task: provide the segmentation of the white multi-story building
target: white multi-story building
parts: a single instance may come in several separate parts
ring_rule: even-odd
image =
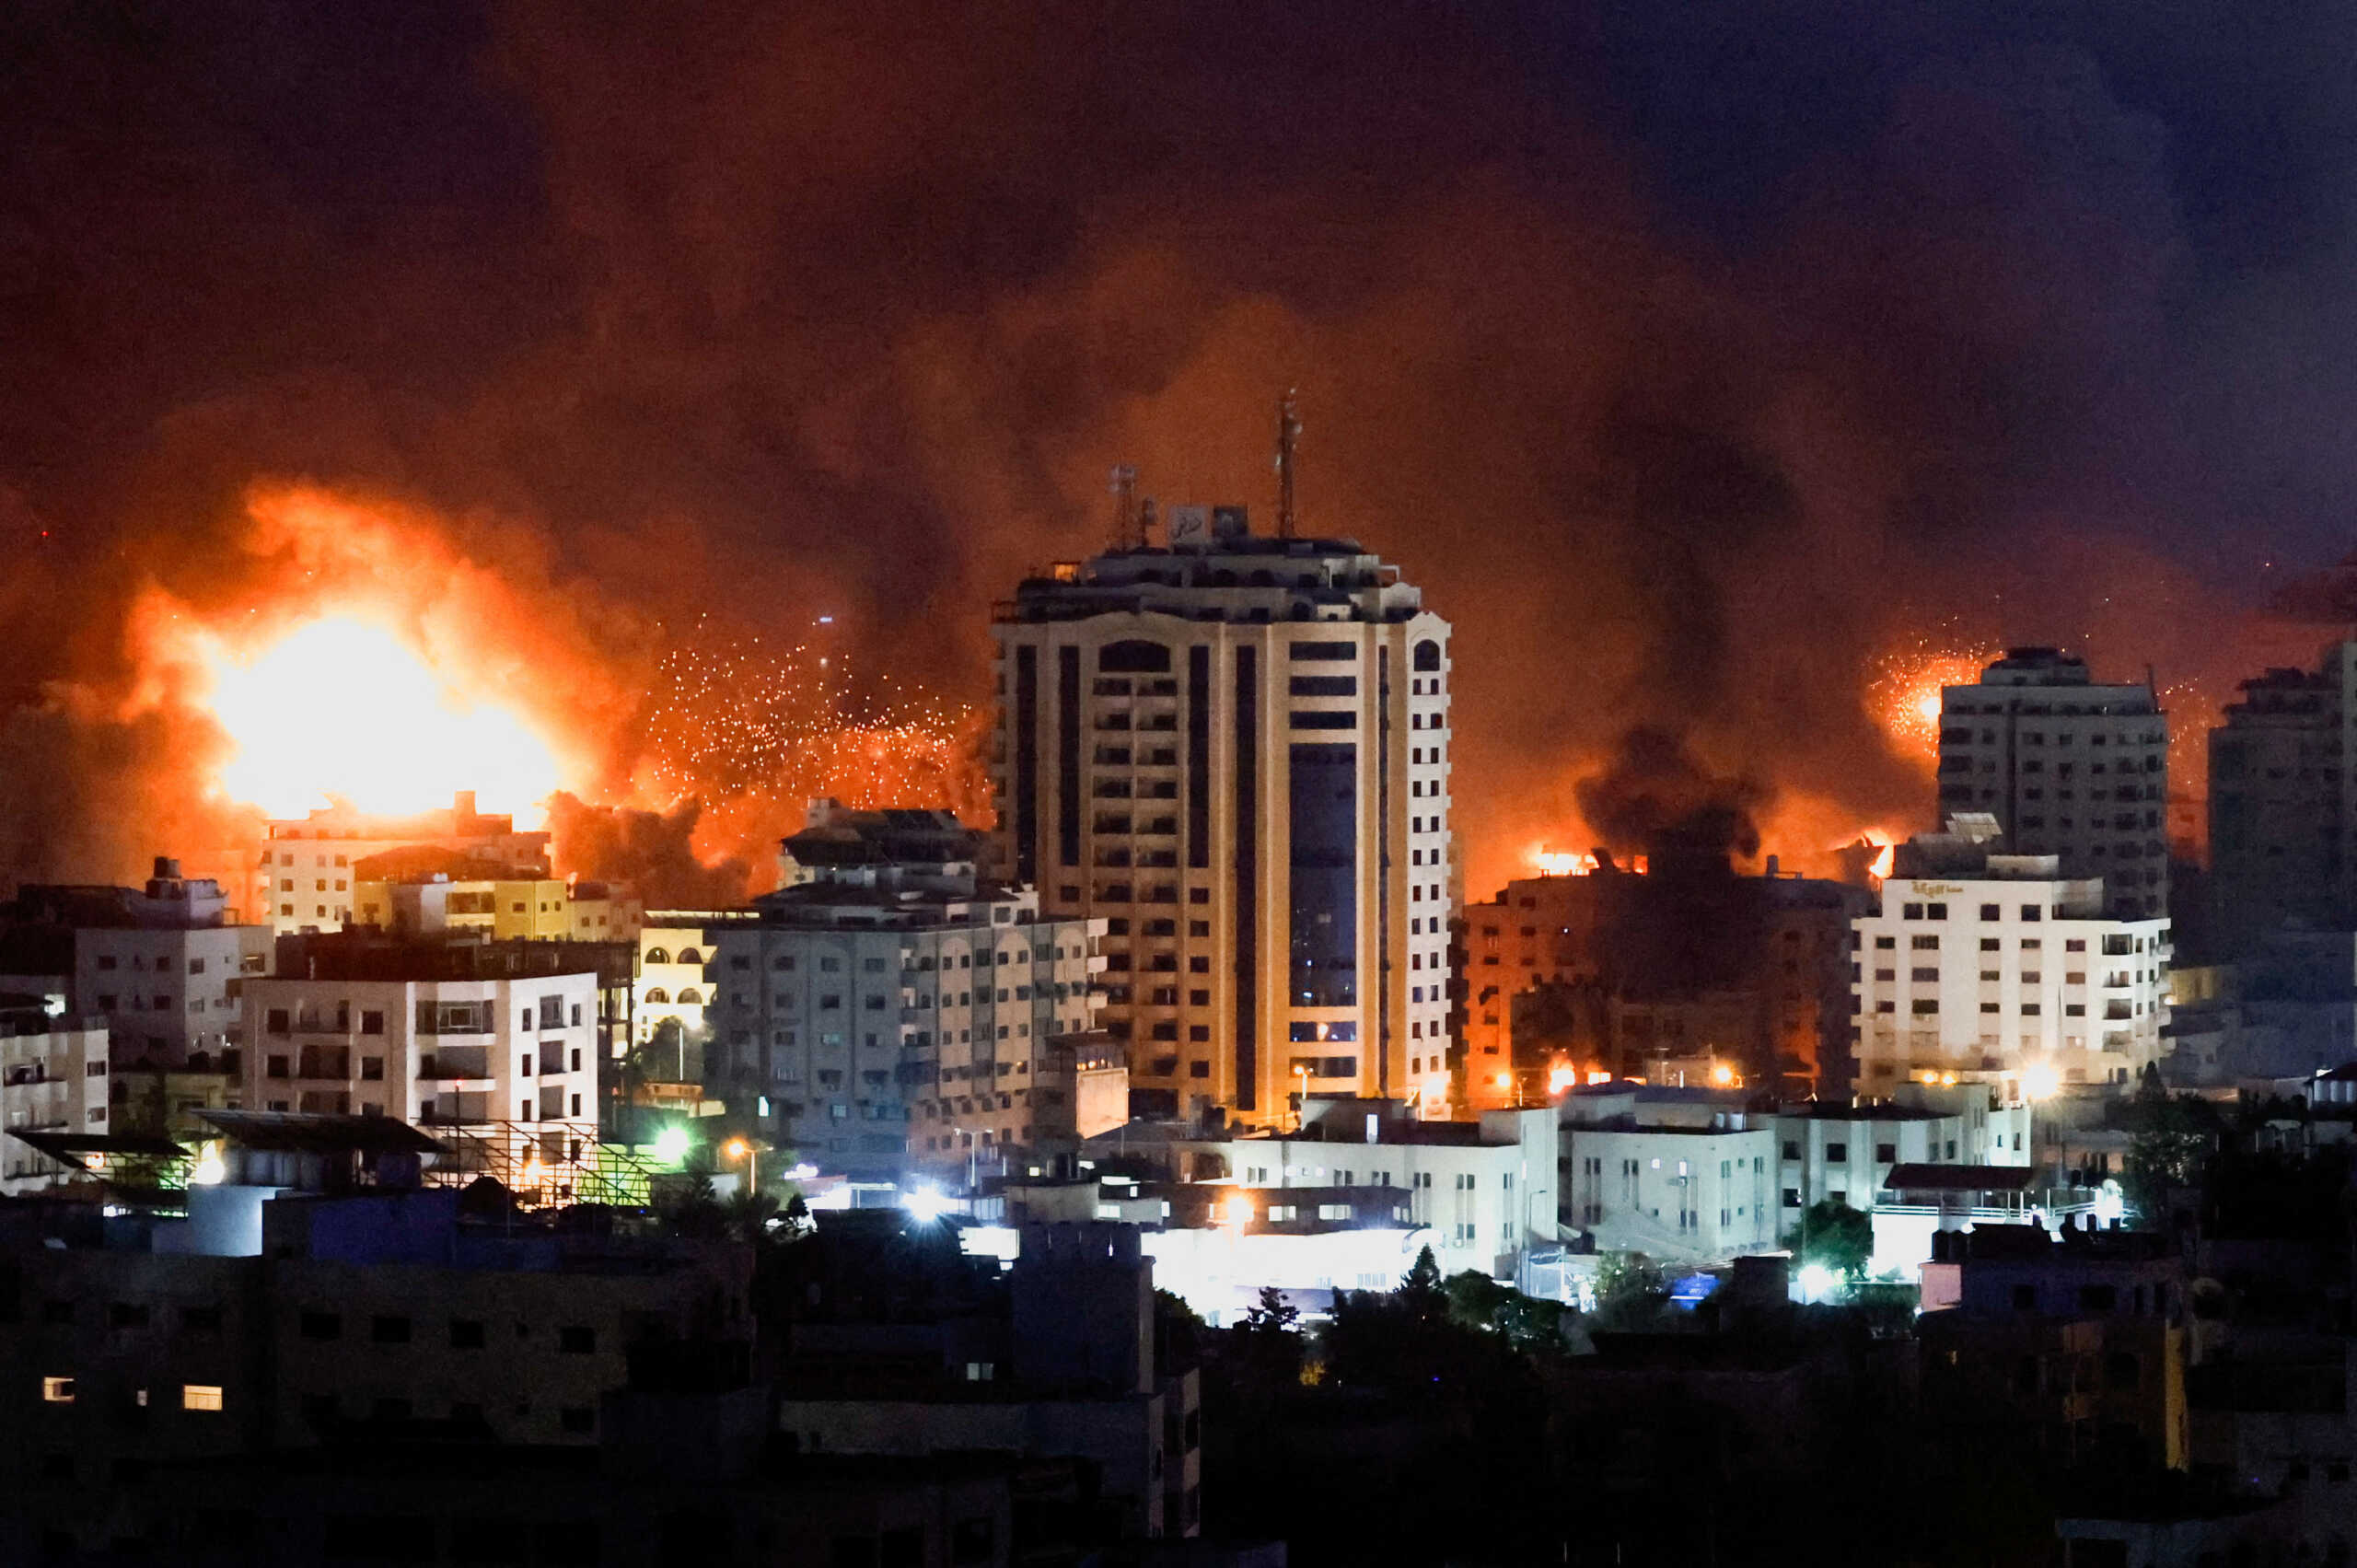
[[[2165,917],[2120,918],[2107,915],[2101,879],[2063,877],[2055,856],[1995,854],[1998,832],[1993,819],[1978,814],[1953,818],[1945,834],[1920,835],[1899,849],[1895,875],[1883,883],[1880,910],[1854,922],[1857,966],[1852,988],[1860,1089],[1868,1096],[1886,1096],[1903,1079],[1991,1083],[2007,1101],[2037,1098],[2061,1085],[2128,1082],[2163,1050],[2161,1028],[2167,1021],[2169,923]]]
[[[1448,1049],[1447,941],[1457,881],[1450,827],[1450,630],[1393,567],[1349,540],[1253,537],[1240,506],[1171,511],[1167,544],[1120,548],[1026,581],[994,616],[1000,716],[992,766],[1003,871],[1056,916],[1104,919],[1109,968],[1105,1028],[1128,1046],[1133,1090],[1143,1109],[1184,1115],[1214,1105],[1261,1126],[1289,1122],[1297,1094],[1446,1098]]]
[[[1780,1245],[1775,1118],[1747,1110],[1742,1091],[1620,1083],[1572,1091],[1561,1101],[1561,1153],[1563,1163],[1563,1224],[1592,1236],[1599,1251],[1632,1250],[1677,1263],[1712,1262]]]
[[[1552,1246],[1557,1239],[1555,1115],[1551,1108],[1483,1112],[1478,1121],[1433,1121],[1409,1116],[1403,1101],[1313,1095],[1304,1102],[1301,1125],[1289,1131],[1231,1138],[1184,1138],[1173,1143],[1192,1179],[1232,1182],[1250,1209],[1238,1221],[1290,1218],[1272,1211],[1287,1204],[1289,1191],[1375,1188],[1405,1190],[1407,1227],[1429,1232],[1444,1276],[1470,1269],[1496,1278],[1514,1279],[1520,1256],[1534,1246]]]
[[[248,900],[249,908],[278,934],[335,931],[354,921],[354,867],[359,861],[399,849],[434,845],[493,865],[545,865],[550,834],[538,830],[517,831],[512,815],[478,813],[474,791],[459,792],[451,808],[398,818],[365,813],[343,804],[314,809],[306,818],[267,821]]]
[[[1902,1165],[2026,1166],[2033,1162],[2029,1105],[2002,1103],[1989,1084],[1960,1082],[1951,1086],[1913,1082],[1898,1084],[1893,1099],[1857,1102],[1815,1101],[1788,1105],[1775,1115],[1780,1205],[1788,1226],[1809,1206],[1820,1202],[1842,1202],[1862,1212],[1873,1206],[1894,1167]]]
[[[1943,688],[1940,740],[1940,808],[1944,817],[1973,812],[1993,816],[2016,852],[2058,856],[2061,877],[2102,880],[2108,912],[2123,917],[2155,917],[2167,912],[2167,721],[2149,684],[2093,684],[2085,662],[2052,648],[2015,648],[1986,669],[1980,683]]]
[[[518,1170],[533,1161],[552,1168],[590,1158],[598,1131],[598,1063],[599,976],[592,970],[561,971],[562,948],[538,941],[431,946],[347,935],[311,939],[289,954],[285,972],[251,981],[247,990],[255,1039],[244,1056],[244,1105],[256,1110],[384,1115],[481,1141]]]
[[[8,1133],[47,1133],[103,1136],[110,1132],[107,1032],[92,1021],[51,1012],[46,998],[0,996],[0,1125]],[[72,1172],[20,1138],[0,1138],[0,1195],[15,1195],[50,1186]]]
[[[248,979],[268,972],[273,951],[273,932],[265,925],[238,923],[214,879],[182,877],[178,861],[159,856],[144,889],[29,885],[19,890],[14,912],[19,935],[55,935],[56,964],[71,966],[71,1008],[105,1028],[120,1063],[168,1066],[215,1063],[224,1049],[234,1051],[242,1043],[241,988]]]
[[[1050,1062],[1051,1042],[1069,1042],[1094,1028],[1104,921],[1045,915],[1033,889],[1004,889],[977,878],[978,837],[946,811],[851,811],[827,799],[813,803],[806,830],[784,841],[803,876],[755,901],[756,918],[712,923],[703,932],[710,1033],[705,1069],[706,1087],[764,1121],[777,1141],[827,1169],[896,1175],[906,1162],[996,1170],[1012,1149],[1097,1131],[1072,1126],[1077,1087],[1071,1061]]]

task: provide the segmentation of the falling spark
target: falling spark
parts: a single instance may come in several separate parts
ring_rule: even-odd
[[[1938,642],[1926,638],[1884,656],[1867,697],[1879,724],[1897,749],[1928,761],[1937,757],[1944,686],[1975,682],[1985,667],[2000,655],[1997,649],[1971,643]]]

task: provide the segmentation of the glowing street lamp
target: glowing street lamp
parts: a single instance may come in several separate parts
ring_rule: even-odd
[[[752,1143],[742,1137],[730,1139],[722,1151],[729,1158],[745,1160],[748,1167],[748,1190],[758,1192],[758,1149]]]

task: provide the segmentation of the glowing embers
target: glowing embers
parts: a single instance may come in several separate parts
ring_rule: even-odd
[[[1984,668],[2000,656],[2000,649],[1972,645],[1941,645],[1922,640],[1884,656],[1867,698],[1874,714],[1897,749],[1927,761],[1937,757],[1944,686],[1978,683]]]
[[[397,814],[444,807],[461,790],[476,790],[486,807],[513,809],[534,807],[564,782],[548,741],[511,708],[475,699],[389,629],[355,616],[337,615],[305,622],[259,652],[240,656],[208,638],[204,661],[213,679],[208,706],[235,746],[218,778],[227,796],[289,818],[339,797],[366,811]]]

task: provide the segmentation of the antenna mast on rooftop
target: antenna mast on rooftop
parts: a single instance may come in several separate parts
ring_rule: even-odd
[[[1124,463],[1114,466],[1110,471],[1109,490],[1115,500],[1115,526],[1113,533],[1113,545],[1116,550],[1135,548],[1142,543],[1142,528],[1136,490],[1137,470],[1134,465]]]
[[[1278,434],[1275,462],[1279,482],[1278,536],[1289,540],[1295,535],[1297,518],[1295,494],[1296,446],[1301,431],[1296,411],[1296,391],[1289,388],[1281,397],[1278,408]]]

